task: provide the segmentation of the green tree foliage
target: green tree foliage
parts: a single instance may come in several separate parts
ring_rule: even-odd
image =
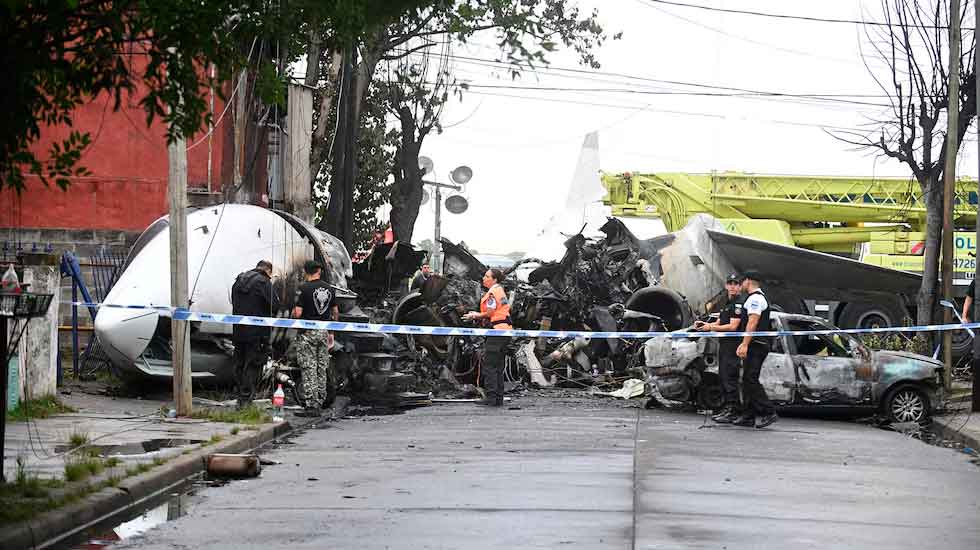
[[[367,248],[375,232],[385,230],[388,221],[378,218],[378,209],[388,202],[391,185],[390,178],[398,132],[388,128],[384,104],[372,95],[365,105],[360,121],[356,147],[358,168],[354,186],[353,224],[354,250]],[[317,218],[322,218],[326,214],[330,181],[333,171],[329,158],[318,170],[314,183],[314,200]],[[336,107],[326,122],[330,129],[336,126]],[[318,90],[316,94],[322,94],[323,90]]]
[[[205,89],[225,81],[245,64],[255,40],[288,46],[295,41],[296,29],[311,22],[331,30],[326,41],[343,43],[424,3],[420,0],[347,0],[340,2],[293,0],[284,11],[279,3],[251,0],[0,0],[0,69],[6,82],[0,89],[0,187],[9,186],[20,192],[25,188],[25,173],[38,177],[42,183],[68,187],[69,177],[87,173],[79,164],[82,152],[91,140],[87,133],[75,131],[41,155],[31,149],[47,125],[73,126],[73,110],[103,93],[112,97],[114,111],[125,100],[137,100],[145,112],[147,124],[159,117],[168,124],[168,138],[193,134],[209,121]],[[281,86],[258,87],[274,102]],[[213,79],[203,68],[212,63],[219,69]],[[259,70],[259,74],[282,76],[282,71]],[[145,85],[146,90],[137,97],[127,97]]]

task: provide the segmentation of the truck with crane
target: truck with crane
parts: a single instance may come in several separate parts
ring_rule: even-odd
[[[660,218],[668,232],[679,230],[695,215],[708,214],[718,219],[727,232],[768,242],[841,256],[879,267],[920,274],[923,270],[926,209],[920,185],[912,178],[870,178],[810,176],[764,175],[738,173],[603,173],[601,179],[607,194],[603,201],[616,217]],[[866,301],[827,301],[805,300],[806,312],[822,316],[838,326],[853,328],[902,325],[906,319],[914,319],[915,296],[897,296]],[[956,183],[954,206],[954,298],[961,301],[975,272],[977,185],[975,181],[961,180]],[[962,330],[954,333],[954,354],[961,355],[969,346],[969,336]]]

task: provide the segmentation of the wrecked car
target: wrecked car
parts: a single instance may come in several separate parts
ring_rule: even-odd
[[[927,419],[942,399],[942,362],[912,353],[869,349],[852,335],[837,332],[830,334],[785,335],[774,337],[771,350],[763,365],[760,379],[770,399],[779,407],[833,407],[876,412],[893,422],[921,422]],[[718,339],[709,337],[675,338],[664,336],[647,340],[642,351],[648,382],[654,400],[666,404],[681,402],[693,403],[702,408],[720,409],[722,398],[717,371]],[[840,331],[822,319],[808,315],[772,312],[773,331]]]

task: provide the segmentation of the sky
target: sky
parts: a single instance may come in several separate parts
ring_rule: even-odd
[[[641,0],[578,1],[583,10],[597,9],[599,20],[610,36],[622,31],[621,40],[609,40],[595,52],[602,67],[595,72],[579,65],[573,52],[557,52],[549,69],[526,73],[519,80],[483,61],[499,58],[491,35],[481,37],[471,46],[453,48],[455,78],[472,84],[461,100],[452,100],[443,111],[444,133],[427,137],[421,153],[434,160],[436,180],[446,182],[450,171],[460,164],[472,167],[473,176],[464,193],[471,206],[463,215],[443,213],[442,235],[488,254],[532,250],[535,236],[564,203],[585,134],[598,130],[600,167],[604,172],[737,171],[772,174],[909,176],[907,167],[842,142],[828,133],[826,127],[859,128],[882,109],[878,106],[836,102],[814,102],[795,98],[723,97],[662,92],[711,92],[717,90],[676,84],[683,83],[804,94],[859,94],[849,101],[881,104],[881,92],[861,57],[869,47],[863,26],[767,18],[685,8]],[[765,0],[680,0],[707,6],[826,18],[870,20],[880,19],[879,1],[827,0],[819,2],[792,2]],[[977,176],[976,132],[971,129],[958,160],[960,174]],[[434,211],[432,200],[423,206],[416,226],[414,242],[433,237]],[[875,60],[869,66],[881,77],[885,68]],[[569,88],[600,88],[604,91],[565,91]],[[559,91],[529,88],[564,88]]]

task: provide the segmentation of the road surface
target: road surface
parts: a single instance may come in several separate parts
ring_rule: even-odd
[[[726,427],[701,428],[705,418],[694,414],[640,409],[635,404],[569,397],[548,398],[517,397],[518,410],[492,410],[469,404],[439,405],[390,416],[370,416],[327,423],[264,455],[283,464],[265,467],[260,478],[203,490],[189,514],[116,545],[113,549],[367,549],[608,548],[612,549],[909,548],[980,549],[980,470],[962,454],[861,424],[827,420],[785,418],[767,430]]]

